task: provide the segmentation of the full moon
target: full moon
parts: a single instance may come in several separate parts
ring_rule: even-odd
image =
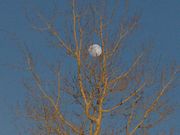
[[[101,46],[97,44],[94,44],[90,46],[88,50],[89,54],[94,57],[97,57],[101,55],[102,51]]]

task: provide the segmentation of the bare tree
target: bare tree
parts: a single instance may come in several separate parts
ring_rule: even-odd
[[[65,77],[60,70],[64,63],[53,65],[46,65],[53,74],[43,78],[43,73],[39,70],[31,52],[27,49],[23,49],[28,67],[28,71],[31,75],[33,82],[24,81],[24,85],[27,89],[29,93],[25,106],[28,118],[32,120],[35,125],[31,130],[31,134],[42,135],[65,135],[69,134],[88,135],[97,135],[104,134],[111,135],[120,134],[133,135],[137,134],[148,135],[151,128],[155,127],[170,114],[174,109],[166,99],[166,95],[167,91],[173,88],[178,70],[175,64],[162,70],[155,68],[154,64],[149,58],[151,47],[139,47],[135,49],[139,51],[135,55],[130,54],[128,62],[124,62],[122,56],[126,45],[126,41],[130,38],[131,33],[135,31],[139,24],[139,15],[128,15],[128,1],[113,0],[114,6],[108,6],[109,1],[105,0],[101,1],[90,1],[72,0],[70,9],[64,13],[56,11],[54,15],[50,19],[46,18],[44,14],[37,10],[37,20],[32,19],[27,13],[28,19],[34,29],[41,32],[46,32],[51,35],[52,40],[51,45],[62,51],[66,51],[66,57],[70,58],[76,67]],[[102,54],[98,57],[92,58],[88,53],[88,47],[96,41],[102,46]],[[60,29],[56,22],[59,15],[63,16],[62,21],[64,22]],[[37,26],[35,21],[43,25],[43,27]],[[65,106],[70,108],[65,111],[64,108]],[[118,7],[122,5],[123,9]]]

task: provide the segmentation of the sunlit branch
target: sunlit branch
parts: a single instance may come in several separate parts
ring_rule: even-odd
[[[132,122],[134,114],[135,109],[137,104],[141,97],[142,96],[138,96],[137,98],[132,104],[131,112],[129,117],[128,118],[127,124],[126,127],[126,134],[129,135],[129,128]]]
[[[97,119],[93,114],[92,116],[89,112],[89,108],[90,110],[91,104],[89,102],[85,107],[85,113],[88,119],[93,121],[96,122],[97,120]]]
[[[43,16],[43,15],[39,13],[38,15],[40,19],[44,22],[47,27],[47,31],[48,29],[49,31],[52,35],[56,37],[59,42],[58,46],[61,47],[65,48],[68,53],[73,54],[73,50],[69,47],[68,46],[61,37],[59,32],[54,28],[52,24],[47,21],[46,20]]]
[[[135,68],[141,59],[143,55],[143,53],[141,53],[136,59],[128,70],[128,71],[117,77],[109,81],[109,84],[112,84],[116,82],[124,77],[128,76],[131,71]]]
[[[136,126],[136,128],[135,126],[129,135],[133,135],[137,130],[137,129],[141,127],[141,126],[144,122],[155,107],[159,101],[160,99],[164,94],[170,85],[171,85],[175,78],[175,73],[173,76],[167,83],[160,91],[160,92],[156,98],[152,103],[149,108],[145,111],[143,118]]]
[[[91,120],[89,128],[89,135],[93,135],[93,122]]]
[[[58,85],[58,89],[57,87],[58,91],[58,96],[56,101],[56,105],[58,105],[60,98],[60,89],[61,91],[60,82],[60,72],[58,70],[57,74],[58,82],[57,81]]]
[[[134,30],[135,26],[136,28],[137,22],[134,22],[132,26],[125,31],[120,31],[119,38],[115,44],[112,50],[110,51],[112,52],[108,52],[107,56],[108,58],[115,54],[116,52],[121,46],[120,43],[123,42],[121,41],[125,39],[125,36],[126,38],[128,34],[133,30]],[[121,27],[123,27],[122,25]]]
[[[78,68],[78,80],[80,89],[83,99],[85,103],[86,106],[88,103],[87,94],[86,96],[85,90],[83,86],[82,78],[81,73],[81,58],[80,54],[81,55],[80,53],[78,41],[77,37],[76,22],[76,16],[77,18],[75,11],[75,0],[73,0],[73,34],[75,42],[76,48],[76,57]]]
[[[40,82],[36,79],[40,77],[36,76],[38,75],[33,72],[32,74],[33,74],[36,84],[42,93],[44,97],[44,98],[48,99],[51,104],[52,106],[53,104],[53,106],[58,114],[59,114],[59,118],[67,125],[71,128],[74,132],[79,133],[79,129],[66,120],[65,120],[64,116],[60,113],[58,108],[53,99],[49,96],[47,94],[43,88],[42,87],[40,83]]]
[[[75,41],[76,49],[76,54],[78,50],[79,52],[78,48],[79,50],[79,46],[77,36],[77,32],[76,28],[77,22],[77,17],[75,9],[75,0],[73,0],[73,36]]]
[[[64,116],[59,112],[59,108],[58,107],[52,98],[53,97],[51,97],[46,93],[45,89],[43,89],[41,82],[40,76],[35,72],[34,65],[33,61],[30,55],[31,54],[27,54],[26,58],[27,56],[28,65],[30,70],[28,71],[30,71],[37,86],[45,99],[47,99],[55,109],[56,113],[57,112],[60,119],[61,120],[75,132],[78,133],[81,131],[75,126],[64,118]]]
[[[91,104],[88,100],[87,95],[84,88],[83,83],[82,77],[81,74],[81,54],[78,41],[77,36],[76,24],[77,22],[76,18],[77,18],[75,11],[75,0],[73,0],[73,34],[75,42],[76,48],[76,57],[78,69],[78,80],[79,86],[83,99],[85,103],[85,113],[88,118],[89,119],[93,121],[96,121],[96,117],[92,115],[89,112],[90,107],[91,109]],[[82,44],[82,40],[81,38],[81,42]]]
[[[143,83],[139,88],[132,93],[129,95],[131,96],[129,96],[122,101],[111,108],[109,109],[104,109],[103,112],[110,112],[116,109],[120,106],[127,102],[133,97],[137,95],[139,91],[140,91],[145,87],[146,83]]]
[[[81,52],[82,48],[83,42],[83,30],[80,23],[80,17],[78,17],[78,24],[80,36],[80,37],[79,41],[80,39],[79,44],[80,48],[79,46]]]
[[[99,96],[98,99],[99,102],[98,107],[98,114],[96,123],[96,127],[95,130],[94,135],[99,135],[101,130],[101,126],[102,120],[103,111],[102,107],[105,96],[105,94],[107,91],[107,86],[108,86],[107,84],[108,82],[106,70],[107,67],[105,66],[107,66],[106,63],[105,46],[105,44],[103,34],[103,28],[102,15],[100,18],[100,29],[99,34],[100,32],[100,37],[102,45],[102,61],[101,65],[102,63],[101,72],[101,79],[102,77],[101,81],[103,85],[103,89],[102,96]]]

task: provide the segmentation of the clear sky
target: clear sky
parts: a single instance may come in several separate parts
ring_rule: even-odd
[[[134,0],[129,0],[131,4],[130,5],[130,9],[139,9],[142,11],[141,26],[138,32],[139,36],[144,41],[151,39],[155,42],[155,46],[156,54],[162,54],[162,63],[168,63],[174,60],[180,65],[180,0],[140,0],[132,1]],[[20,52],[17,48],[15,43],[2,31],[0,31],[0,135],[17,135],[18,131],[15,125],[15,121],[14,116],[12,111],[17,102],[23,102],[25,91],[22,86],[21,80],[24,75],[21,71],[11,70],[13,69],[6,65],[10,64],[12,65],[21,62],[22,56]],[[32,30],[24,14],[24,10],[25,0],[0,0],[0,28],[4,29],[10,32],[13,32],[24,41],[25,41],[27,45],[33,48],[33,51],[37,51],[42,50],[43,46],[47,45],[45,39],[37,33]],[[180,129],[177,128],[180,127],[180,117],[178,114],[180,112],[179,108],[175,114],[174,112],[172,119],[167,121],[169,125],[175,125],[176,129],[176,135],[180,132]],[[177,88],[172,95],[173,100],[180,103],[180,92]],[[49,7],[50,2],[46,2],[42,0],[38,4],[45,9]],[[44,51],[44,55],[47,56],[46,54],[47,48]],[[60,0],[62,3],[66,0]]]

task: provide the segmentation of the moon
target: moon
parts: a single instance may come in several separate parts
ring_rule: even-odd
[[[91,44],[88,50],[89,54],[94,57],[97,57],[101,55],[102,51],[102,50],[101,46],[97,44],[93,44],[92,46]]]

